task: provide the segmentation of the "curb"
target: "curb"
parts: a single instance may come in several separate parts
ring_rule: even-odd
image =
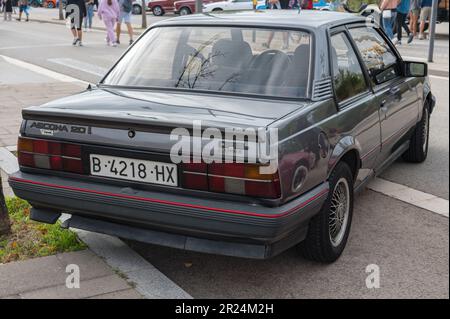
[[[104,259],[109,266],[116,270],[142,295],[148,299],[193,299],[193,297],[186,292],[138,254],[118,238],[103,234],[95,233],[71,228],[88,247],[97,255]]]
[[[151,299],[193,299],[193,297],[186,292],[138,254],[118,238],[103,234],[95,233],[71,228],[78,236],[89,248],[93,252],[100,257],[114,270],[115,270],[131,284],[144,298]],[[15,147],[0,147],[0,172],[3,171],[8,175],[18,170],[19,168],[16,157],[9,151]],[[67,214],[63,214],[60,219],[60,221],[71,217]]]

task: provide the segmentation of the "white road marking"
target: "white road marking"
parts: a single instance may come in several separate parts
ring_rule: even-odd
[[[410,56],[401,55],[404,60],[414,61],[419,62],[427,62],[427,59],[426,58],[422,58],[418,57]]]
[[[0,55],[0,58],[3,58],[6,62],[31,71],[48,77],[62,82],[68,82],[85,86],[90,83],[83,81],[76,78],[72,77],[59,73],[50,70],[24,61],[9,57],[8,56]]]
[[[449,77],[438,76],[434,75],[429,75],[430,78],[433,78],[443,80],[449,81]]]
[[[413,189],[407,186],[396,183],[379,178],[374,179],[367,187],[372,190],[412,205],[430,211],[448,218],[449,216],[449,201],[445,199],[437,197],[437,196]]]
[[[29,45],[16,46],[4,47],[0,47],[0,50],[7,50],[26,49],[40,48],[59,47],[72,47],[71,43],[60,43],[58,44],[49,44]],[[84,46],[105,44],[105,42],[83,42]]]
[[[108,69],[92,64],[69,58],[49,58],[51,59],[47,59],[47,61],[61,65],[87,73],[102,77],[107,73]]]

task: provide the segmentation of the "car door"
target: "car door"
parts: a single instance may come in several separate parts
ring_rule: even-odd
[[[174,4],[175,0],[167,0],[164,4],[163,9],[168,12],[173,11],[174,9]]]
[[[380,149],[380,133],[379,110],[377,103],[374,103],[374,94],[370,88],[368,75],[364,71],[363,62],[357,54],[353,46],[348,33],[345,29],[336,29],[332,31],[330,38],[330,49],[331,71],[332,75],[335,99],[338,107],[338,115],[333,125],[340,134],[340,140],[346,140],[349,144],[353,143],[358,145],[360,149],[361,167],[354,186],[356,186],[372,174]],[[348,141],[350,139],[354,141]]]
[[[414,126],[419,117],[419,96],[416,90],[416,80],[413,78],[407,78],[402,75],[403,71],[401,70],[402,60],[391,44],[387,42],[379,29],[369,26],[363,26],[348,29],[351,35],[370,76],[375,93],[379,102],[379,109],[381,128],[381,155],[379,159],[380,164],[383,162],[406,140],[408,131]]]
[[[253,2],[250,0],[233,0],[233,2],[231,10],[249,10],[253,8]]]

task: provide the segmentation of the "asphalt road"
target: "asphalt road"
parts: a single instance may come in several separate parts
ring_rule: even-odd
[[[416,298],[449,298],[449,230],[447,218],[386,196],[368,190],[357,197],[353,224],[347,248],[342,257],[333,265],[322,265],[304,260],[292,249],[270,260],[258,261],[193,253],[131,242],[133,248],[194,297],[252,297],[299,298],[317,297],[321,298],[380,297],[395,298],[407,297]],[[71,47],[71,34],[64,26],[37,22],[21,23],[0,21],[0,54],[24,61],[86,81],[97,82],[103,74],[126,49],[126,44],[116,48],[107,47],[104,42],[105,33],[100,31],[86,34],[84,47]],[[449,123],[449,113],[448,78],[431,75],[431,79],[434,92],[439,102],[431,121],[430,153],[427,162],[417,165],[397,162],[383,174],[384,178],[409,187],[447,199],[449,198]],[[15,73],[14,67],[9,66],[1,69],[0,82],[11,79],[14,83],[40,81],[37,75],[21,77]],[[380,289],[368,289],[365,284],[366,268],[371,263],[380,267]],[[432,66],[437,69],[448,70],[448,41],[438,40],[439,61],[446,56],[445,64]],[[400,51],[407,51],[408,56],[419,58],[425,57],[424,44],[415,47],[400,47]]]

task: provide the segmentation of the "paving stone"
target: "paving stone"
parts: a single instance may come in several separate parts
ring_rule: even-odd
[[[56,256],[60,262],[62,268],[66,269],[67,265],[72,264],[78,265],[80,269],[80,280],[88,280],[94,278],[107,276],[114,275],[113,271],[102,259],[95,255],[92,251],[88,250],[83,251],[66,253],[56,255]]]
[[[136,290],[132,289],[127,289],[129,290],[125,290],[104,294],[95,296],[88,298],[91,299],[142,299],[142,297]]]
[[[0,297],[18,294],[22,292],[28,291],[40,288],[52,286],[64,283],[67,275],[61,265],[60,261],[54,256],[48,256],[22,261],[14,262],[6,264],[0,264]]]
[[[67,288],[65,283],[57,286],[41,289],[20,294],[21,297],[25,299],[76,299],[87,298],[99,295],[123,290],[131,288],[129,284],[123,279],[114,274],[110,276],[102,277],[80,282],[80,288]]]

